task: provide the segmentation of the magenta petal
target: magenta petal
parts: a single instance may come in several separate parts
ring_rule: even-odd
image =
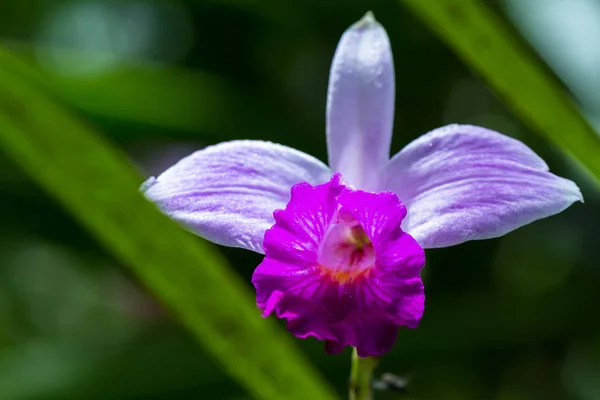
[[[523,143],[501,134],[481,127],[465,125],[451,125],[430,132],[413,141],[392,158],[386,171],[386,179],[382,189],[395,191],[407,208],[408,214],[401,227],[408,232],[425,248],[446,247],[470,240],[498,237],[535,220],[561,212],[574,202],[583,200],[580,190],[573,182],[550,173],[545,162]]]
[[[310,336],[326,341],[326,351],[331,352],[341,351],[345,346],[356,346],[359,356],[378,356],[392,348],[399,326],[415,327],[422,316],[425,298],[419,273],[424,263],[424,252],[414,239],[400,229],[400,224],[407,211],[394,193],[371,193],[352,190],[344,186],[337,175],[329,182],[315,187],[305,183],[296,185],[292,190],[292,198],[285,209],[275,212],[276,224],[265,233],[265,257],[252,276],[257,292],[257,304],[266,317],[272,312],[288,321],[288,329],[297,336],[303,338]],[[354,254],[343,240],[347,236],[335,234],[332,240],[339,240],[340,257],[322,252],[336,252],[336,245],[324,246],[329,230],[353,220],[347,232],[362,231],[369,238],[359,246],[372,246],[375,252],[374,264],[365,266],[352,257],[348,265],[321,265],[321,260],[345,260],[344,255]],[[355,270],[358,265],[364,270]]]
[[[211,241],[225,246],[240,247],[262,253],[263,233],[274,223],[273,211],[284,206],[289,201],[291,187],[297,183],[305,181],[317,184],[327,181],[331,175],[329,168],[313,157],[292,148],[268,142],[256,141],[231,141],[208,147],[183,159],[156,178],[149,179],[142,187],[146,197],[155,202],[163,212],[195,233]]]
[[[379,356],[391,350],[396,340],[399,328],[398,325],[392,322],[387,318],[369,314],[358,314],[349,317],[346,323],[342,326],[335,326],[333,329],[338,332],[338,335],[346,338],[345,341],[326,340],[325,345],[325,349],[328,354],[335,354],[341,352],[345,346],[355,343],[359,357]]]
[[[416,327],[423,314],[424,306],[424,296],[423,285],[419,275],[421,269],[425,261],[424,251],[413,237],[403,231],[400,226],[402,221],[406,215],[406,209],[395,193],[385,192],[376,194],[362,191],[346,191],[339,198],[339,203],[356,218],[372,241],[377,255],[376,262],[377,268],[373,269],[370,279],[364,281],[364,289],[372,291],[379,298],[394,304],[397,315],[401,318],[401,325]]]

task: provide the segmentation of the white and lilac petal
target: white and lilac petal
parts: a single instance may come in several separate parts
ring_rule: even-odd
[[[349,28],[343,35],[337,47],[331,67],[327,103],[327,139],[329,162],[333,172],[340,172],[349,183],[355,187],[367,190],[372,190],[382,169],[388,160],[393,127],[395,86],[393,60],[388,36],[384,29],[369,12],[364,18]]]
[[[580,190],[575,183],[550,173],[545,162],[522,142],[496,132],[481,127],[466,125],[450,125],[432,131],[416,139],[392,158],[386,170],[386,177],[381,189],[395,191],[408,209],[408,214],[402,225],[403,229],[408,232],[425,248],[452,246],[466,241],[498,237],[529,223],[561,212],[574,202],[583,200]]]
[[[327,166],[313,157],[292,148],[268,142],[256,141],[231,141],[211,146],[196,152],[180,161],[156,178],[151,178],[141,187],[146,197],[157,204],[160,210],[198,235],[215,243],[227,246],[244,248],[261,253],[264,233],[274,222],[273,211],[285,207],[290,197],[290,188],[299,182],[322,183],[332,176]]]

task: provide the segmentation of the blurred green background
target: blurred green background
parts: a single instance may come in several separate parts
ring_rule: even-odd
[[[600,399],[600,322],[598,315],[600,276],[597,228],[600,215],[600,198],[586,176],[559,151],[524,127],[480,81],[424,25],[395,1],[272,0],[100,1],[3,0],[0,4],[0,44],[27,63],[26,76],[128,153],[143,176],[156,175],[183,156],[206,145],[233,139],[265,139],[295,147],[325,160],[325,99],[330,61],[341,33],[370,8],[389,33],[395,57],[397,89],[394,152],[427,130],[450,123],[470,123],[485,126],[522,140],[542,156],[554,172],[574,180],[582,187],[586,203],[497,239],[429,251],[424,276],[427,298],[427,310],[418,330],[402,329],[395,350],[383,357],[377,374],[390,372],[410,379],[408,394],[379,394],[380,399]],[[249,397],[120,264],[113,258],[58,204],[0,152],[0,399],[244,399]],[[591,124],[600,124],[600,2],[596,0],[502,0],[487,3],[517,28],[568,88]],[[295,341],[341,396],[345,394],[350,352],[328,357],[315,339]],[[247,283],[261,256],[243,250],[219,248]]]

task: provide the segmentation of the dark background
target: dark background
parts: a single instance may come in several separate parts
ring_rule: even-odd
[[[264,139],[292,146],[326,161],[325,132],[325,105],[329,66],[341,33],[370,9],[388,31],[395,56],[397,96],[393,153],[420,134],[447,123],[473,123],[519,138],[541,155],[555,173],[573,179],[581,186],[587,203],[575,205],[560,215],[529,225],[500,239],[472,242],[446,249],[428,250],[424,277],[427,297],[426,312],[418,330],[402,329],[395,349],[383,357],[378,373],[390,372],[410,378],[408,395],[381,395],[377,398],[434,399],[600,399],[599,240],[597,235],[600,207],[598,196],[580,169],[516,120],[478,78],[414,17],[394,1],[273,0],[155,1],[85,1],[7,0],[0,2],[0,43],[24,59],[46,78],[45,89],[129,154],[143,176],[156,175],[179,158],[206,145],[232,139]],[[66,212],[0,153],[0,399],[242,399],[249,398],[192,339],[80,225]],[[343,396],[349,367],[349,352],[328,357],[316,339],[297,340],[297,344]],[[247,283],[261,256],[243,250],[220,248]],[[500,14],[506,12],[506,3],[489,2]]]

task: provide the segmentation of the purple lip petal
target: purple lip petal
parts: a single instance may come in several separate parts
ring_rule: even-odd
[[[264,233],[274,223],[273,214],[274,209],[285,207],[290,197],[289,188],[299,182],[305,181],[315,184],[327,181],[331,175],[329,168],[318,160],[295,149],[267,142],[257,141],[234,141],[223,143],[200,150],[181,160],[152,181],[144,184],[145,195],[156,204],[166,214],[200,236],[221,245],[244,248],[261,253]]]
[[[346,346],[356,346],[359,356],[378,356],[388,351],[394,344],[399,326],[416,327],[423,313],[425,296],[419,273],[424,263],[424,252],[414,239],[399,228],[407,211],[395,194],[389,192],[375,193],[347,189],[337,173],[330,182],[317,186],[301,183],[293,187],[291,199],[286,208],[275,212],[275,225],[265,233],[265,258],[255,271],[252,279],[257,291],[257,304],[266,317],[272,312],[288,321],[288,329],[298,337],[304,338],[310,336],[326,341],[326,350],[331,353],[339,352]]]
[[[343,35],[338,45],[331,68],[327,104],[327,137],[329,164],[334,172],[341,172],[350,184],[361,189],[370,190],[375,187],[379,176],[389,158],[394,112],[394,103],[395,89],[393,60],[389,40],[384,29],[369,12],[364,18],[349,28]]]
[[[580,190],[573,182],[550,173],[545,162],[522,142],[484,128],[466,125],[450,125],[430,132],[415,140],[393,157],[386,170],[387,178],[382,189],[395,191],[408,209],[408,215],[403,224],[403,229],[408,232],[425,248],[452,246],[466,241],[498,237],[533,221],[561,212],[574,202],[583,200]]]

